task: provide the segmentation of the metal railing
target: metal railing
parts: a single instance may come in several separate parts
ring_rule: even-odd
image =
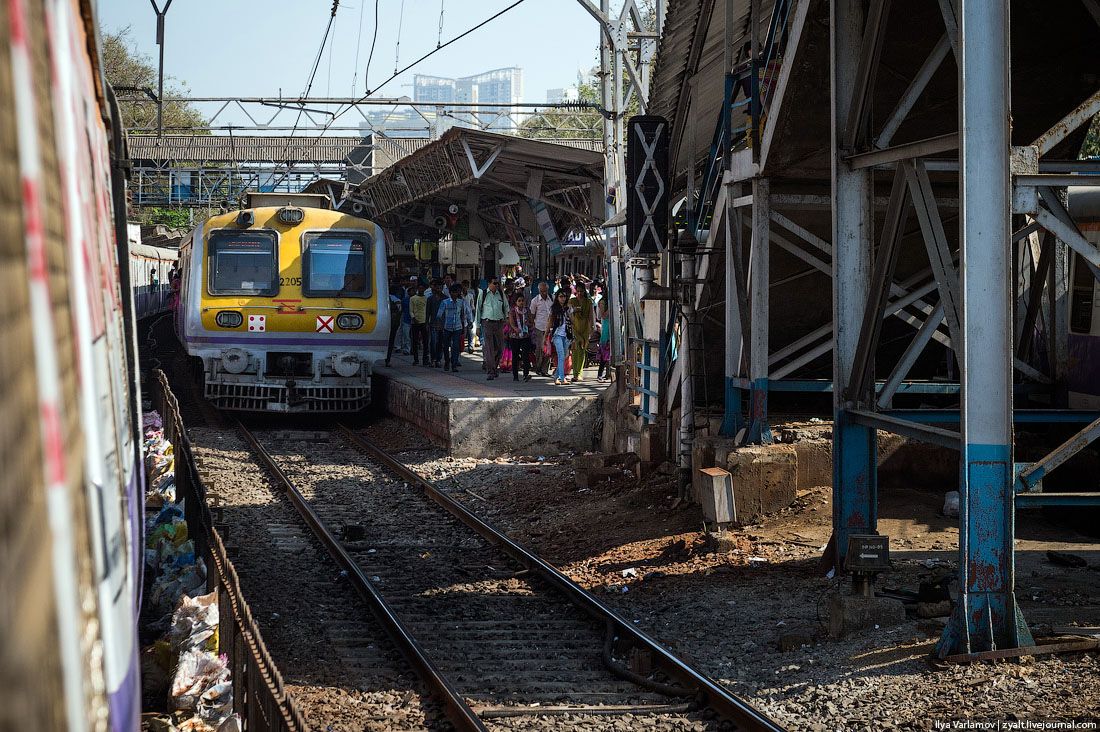
[[[203,556],[207,569],[207,589],[218,593],[220,651],[227,655],[233,689],[233,708],[242,720],[244,729],[254,732],[306,732],[308,726],[293,701],[286,693],[282,679],[267,649],[240,587],[237,574],[216,524],[221,519],[221,511],[210,497],[202,480],[182,420],[178,404],[164,372],[157,368],[152,377],[152,400],[163,421],[165,438],[173,445],[177,496],[185,498],[185,515],[197,555]]]

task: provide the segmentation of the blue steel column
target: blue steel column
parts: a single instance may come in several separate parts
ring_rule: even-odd
[[[960,525],[960,600],[936,650],[941,655],[972,653],[1028,645],[1033,642],[1016,604],[1014,592],[1014,521],[1012,399],[1012,310],[1013,288],[1010,254],[1009,89],[1009,8],[1007,0],[963,0],[960,26],[961,240],[963,360],[962,369],[962,438]]]
[[[850,394],[851,377],[865,307],[869,295],[872,261],[872,231],[870,173],[853,169],[844,160],[843,137],[856,79],[864,22],[863,3],[858,0],[833,0],[831,20],[832,72],[832,166],[834,255],[832,263],[834,344],[833,375],[834,413],[833,446],[833,538],[837,568],[842,567],[850,534],[875,533],[877,526],[877,438],[875,429],[850,422],[846,412],[864,395]]]

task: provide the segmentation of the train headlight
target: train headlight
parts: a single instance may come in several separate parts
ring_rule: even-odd
[[[338,354],[333,357],[333,367],[337,374],[343,377],[353,377],[359,373],[361,366],[361,360],[359,354],[352,352],[347,352]]]
[[[345,313],[338,316],[336,322],[341,329],[348,330],[357,330],[363,327],[364,320],[361,315],[354,313]]]
[[[289,225],[296,225],[301,223],[304,219],[304,210],[293,206],[288,206],[279,209],[277,215],[280,222]]]
[[[216,314],[215,321],[218,326],[225,328],[235,328],[240,326],[243,322],[243,316],[240,312],[230,311],[221,311]]]
[[[222,351],[220,360],[223,370],[232,374],[239,374],[244,372],[248,367],[250,360],[248,352],[238,348],[233,348]]]

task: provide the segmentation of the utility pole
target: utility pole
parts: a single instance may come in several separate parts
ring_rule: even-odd
[[[157,130],[158,138],[163,136],[163,107],[164,85],[164,43],[165,17],[171,5],[174,0],[166,0],[163,9],[159,7],[156,0],[149,0],[157,16],[156,37],[156,42],[159,48],[158,88],[157,101]]]
[[[641,27],[641,13],[635,0],[625,0],[617,18],[611,14],[610,0],[599,0],[599,6],[592,0],[576,0],[600,25],[600,96],[603,115],[603,132],[605,171],[606,216],[609,220],[625,207],[625,112],[627,83],[639,101],[639,107],[644,114],[648,104],[650,73],[657,49],[657,43],[664,24],[666,0],[655,0],[655,28],[652,33]],[[623,329],[623,316],[633,311],[637,304],[629,301],[635,288],[624,289],[620,268],[620,238],[612,227],[605,230],[605,256],[608,267],[610,292],[613,306],[608,308],[612,323],[611,332],[612,363],[622,363],[627,348],[622,336],[630,329]],[[626,69],[632,71],[627,79]]]

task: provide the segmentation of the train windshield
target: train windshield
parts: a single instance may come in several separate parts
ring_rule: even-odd
[[[304,243],[303,292],[306,296],[329,297],[369,297],[371,293],[370,265],[369,261],[370,237],[363,232],[347,233],[306,234]]]
[[[278,290],[276,247],[276,238],[274,232],[258,231],[223,231],[211,232],[208,249],[209,261],[209,289],[211,294],[218,295],[244,294],[249,295],[274,295]]]

